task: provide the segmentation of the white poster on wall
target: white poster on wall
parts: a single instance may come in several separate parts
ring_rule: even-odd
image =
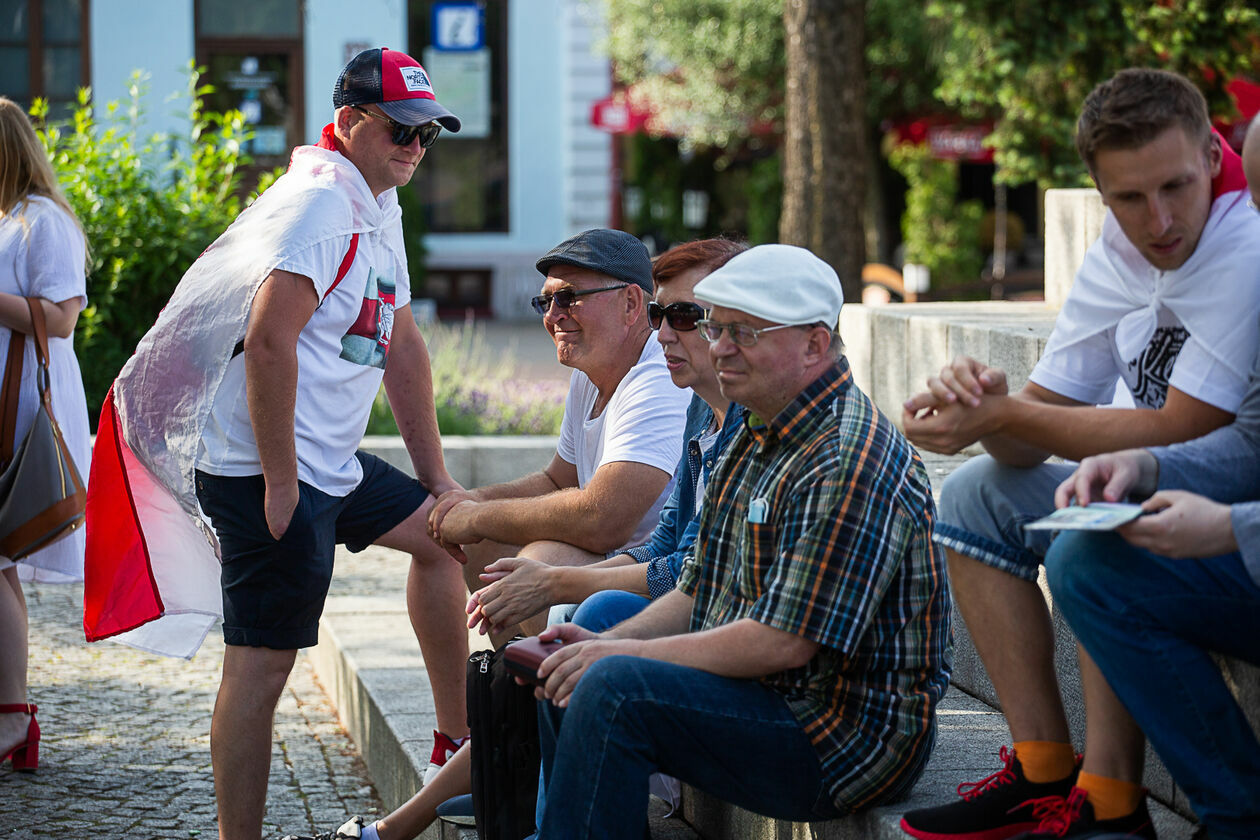
[[[422,63],[433,81],[438,100],[462,121],[461,131],[456,134],[444,134],[443,139],[464,139],[489,137],[491,129],[491,67],[489,48],[458,52],[440,51],[427,46],[423,53]]]

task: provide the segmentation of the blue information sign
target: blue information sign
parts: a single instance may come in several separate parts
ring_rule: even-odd
[[[466,52],[480,49],[484,44],[484,13],[482,3],[475,0],[455,0],[451,2],[438,2],[432,6],[432,45],[434,49],[441,51]]]

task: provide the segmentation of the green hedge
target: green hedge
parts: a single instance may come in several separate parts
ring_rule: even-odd
[[[93,426],[110,384],[169,297],[184,271],[239,213],[243,203],[239,192],[241,168],[249,162],[242,145],[252,135],[239,112],[211,113],[202,110],[201,99],[211,88],[199,85],[199,73],[189,65],[187,134],[139,136],[146,86],[140,73],[131,77],[127,103],[110,102],[101,109],[92,104],[89,89],[80,90],[74,117],[67,123],[44,125],[48,105],[37,100],[31,113],[67,198],[83,225],[91,252],[87,283],[89,304],[79,317],[75,340]]]

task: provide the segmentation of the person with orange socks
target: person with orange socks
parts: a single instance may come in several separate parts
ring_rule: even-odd
[[[1016,748],[1002,750],[1003,768],[978,782],[960,785],[958,801],[905,813],[901,828],[921,840],[1002,840],[1021,834],[1076,838],[1115,833],[1154,838],[1141,786],[1145,744],[1142,731],[1085,648],[1079,656],[1087,723],[1084,758],[1078,772],[1055,669],[1053,623],[1037,578],[1054,534],[1022,527],[1054,510],[1055,489],[1072,473],[1073,465],[1046,462],[1051,455],[1072,461],[1130,447],[1164,445],[1197,438],[1229,423],[1243,401],[1260,334],[1236,315],[1260,310],[1260,218],[1249,208],[1241,159],[1212,129],[1203,95],[1182,76],[1154,69],[1130,68],[1097,86],[1083,102],[1075,143],[1107,209],[1101,235],[1088,249],[1041,358],[1018,394],[1009,394],[1005,372],[965,357],[955,359],[904,405],[903,426],[913,444],[949,454],[979,441],[988,453],[969,460],[945,481],[934,540],[947,550],[951,586],[957,605],[995,689]],[[1127,386],[1135,408],[1108,407],[1121,380]]]

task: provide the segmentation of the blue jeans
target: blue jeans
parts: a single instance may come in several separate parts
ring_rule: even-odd
[[[572,622],[592,632],[601,632],[612,627],[643,610],[651,601],[643,596],[620,590],[604,590],[587,597],[578,607],[572,618]],[[544,812],[547,786],[546,777],[546,766],[540,768],[540,774],[535,821],[536,826],[541,826]]]
[[[581,838],[642,840],[647,826],[648,778],[654,770],[666,773],[724,800],[774,818],[804,821],[840,816],[825,786],[817,753],[781,695],[755,681],[724,678],[703,671],[639,657],[613,656],[595,662],[583,675],[566,710],[541,702],[539,719],[543,768],[548,794],[539,836],[541,840],[574,840]]]
[[[620,590],[606,590],[591,595],[580,604],[572,619],[573,623],[593,632],[601,632],[641,612],[651,601],[643,596]]]
[[[1048,581],[1056,602],[1082,644],[1104,673],[1111,687],[1149,739],[1213,838],[1260,838],[1260,745],[1208,650],[1260,665],[1260,592],[1236,554],[1199,560],[1164,558],[1133,546],[1117,535],[1064,532],[1055,540],[1046,558]]]

